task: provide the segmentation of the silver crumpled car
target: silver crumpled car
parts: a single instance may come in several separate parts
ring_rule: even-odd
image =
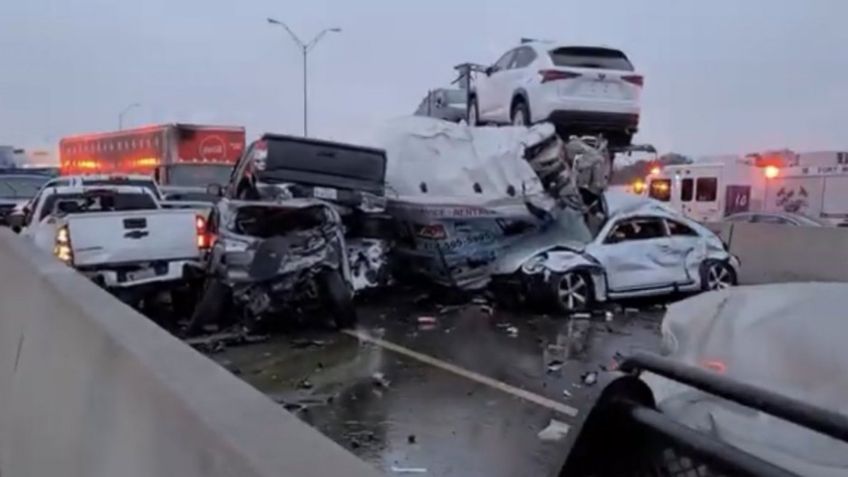
[[[514,257],[522,264],[518,273],[510,276],[522,284],[523,292],[528,296],[541,297],[553,302],[562,312],[573,312],[588,308],[594,303],[615,299],[663,295],[678,292],[695,292],[728,288],[736,284],[740,265],[739,259],[729,253],[720,239],[711,231],[654,201],[622,193],[606,192],[605,196],[610,218],[600,227],[592,240],[582,245],[575,243],[573,247],[558,247],[532,256]]]
[[[321,306],[331,315],[337,327],[348,327],[356,322],[352,284],[341,220],[335,209],[329,203],[312,199],[286,199],[275,202],[246,201],[222,199],[210,215],[208,229],[214,236],[214,244],[205,265],[206,283],[186,334],[194,334],[200,331],[203,325],[213,320],[221,322],[222,315],[229,307],[248,330],[254,330],[262,319],[279,317],[286,318],[293,314],[303,316],[303,312]]]

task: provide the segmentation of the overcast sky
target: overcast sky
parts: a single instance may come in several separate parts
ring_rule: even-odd
[[[651,142],[664,151],[673,150],[696,155],[787,147],[803,150],[848,148],[848,1],[844,0],[427,0],[306,0],[300,1],[240,0],[0,0],[0,144],[53,145],[65,134],[116,129],[118,112],[135,101],[143,105],[126,114],[127,126],[175,121],[245,125],[251,137],[266,131],[299,133],[301,129],[301,65],[299,53],[285,32],[264,22],[269,15],[285,21],[305,40],[325,27],[338,26],[345,31],[326,37],[310,56],[310,125],[312,135],[371,144],[380,125],[394,117],[412,113],[428,89],[445,84],[453,78],[452,66],[465,61],[489,63],[524,36],[621,47],[646,77],[640,142]]]

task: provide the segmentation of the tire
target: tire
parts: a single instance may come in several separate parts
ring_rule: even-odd
[[[556,308],[563,313],[569,314],[582,311],[589,309],[593,301],[593,289],[592,282],[588,274],[578,271],[570,271],[568,272],[553,274],[550,280],[551,290]]]
[[[467,119],[468,125],[473,127],[480,125],[479,115],[479,111],[478,102],[476,96],[472,96],[469,100],[467,111]]]
[[[231,298],[231,291],[229,287],[216,278],[207,279],[190,319],[189,324],[185,332],[189,336],[193,336],[201,332],[205,324],[215,322],[220,322],[223,316],[223,312],[227,309]]]
[[[721,290],[737,285],[737,278],[735,272],[726,262],[717,260],[705,260],[701,266],[701,287],[703,291]]]
[[[340,271],[336,270],[326,271],[321,277],[320,281],[324,297],[324,303],[331,315],[337,328],[342,329],[352,327],[356,325],[358,318],[353,301],[353,293],[351,289],[345,281]]]
[[[528,127],[532,124],[529,108],[526,102],[522,99],[516,99],[511,110],[510,118],[512,126],[523,126]]]

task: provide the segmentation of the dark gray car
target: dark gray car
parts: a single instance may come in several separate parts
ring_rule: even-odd
[[[290,315],[304,315],[303,311],[322,307],[331,315],[337,327],[349,327],[356,321],[350,273],[341,220],[334,208],[326,202],[308,199],[287,199],[276,202],[243,201],[222,199],[210,216],[208,229],[216,238],[205,267],[206,284],[189,328],[189,335],[198,332],[204,323],[218,319],[229,306],[247,329],[255,329],[259,322],[268,318],[288,319]]]

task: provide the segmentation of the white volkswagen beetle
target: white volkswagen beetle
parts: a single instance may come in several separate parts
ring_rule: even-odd
[[[654,201],[633,196],[614,195],[607,193],[609,219],[600,227],[592,240],[584,245],[565,248],[557,248],[535,255],[523,264],[520,273],[527,294],[536,295],[542,293],[564,312],[572,312],[588,308],[594,302],[601,302],[613,299],[662,295],[678,292],[695,292],[727,288],[736,284],[740,263],[738,259],[727,251],[723,243],[713,232]]]

